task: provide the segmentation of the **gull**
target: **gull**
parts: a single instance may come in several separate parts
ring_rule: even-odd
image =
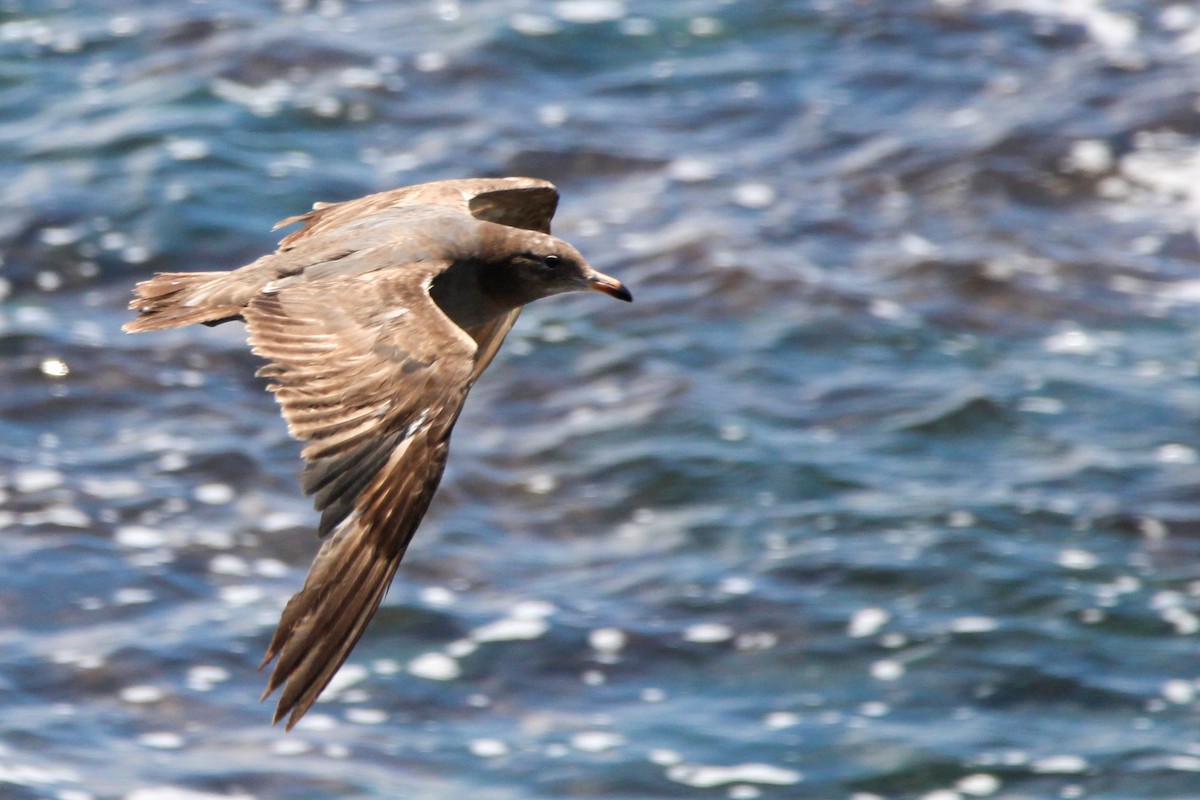
[[[321,514],[317,533],[324,539],[301,590],[288,601],[259,669],[275,661],[263,698],[282,686],[273,722],[289,715],[287,731],[298,722],[341,667],[380,604],[439,483],[446,462],[450,436],[470,388],[492,360],[525,303],[564,292],[592,289],[628,302],[633,297],[620,281],[594,270],[573,246],[548,234],[559,196],[554,184],[533,177],[453,180],[414,185],[335,204],[316,203],[310,212],[283,220],[276,227],[304,224],[281,241],[277,250],[239,269],[221,272],[161,273],[137,285],[130,307],[140,315],[123,327],[128,332],[154,331],[196,323],[211,325],[242,319],[252,351],[269,362],[256,373],[267,378],[292,436],[304,442],[301,486]]]

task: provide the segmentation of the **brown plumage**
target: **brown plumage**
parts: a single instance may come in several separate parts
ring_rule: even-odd
[[[494,356],[524,304],[560,292],[592,288],[626,301],[632,298],[619,281],[594,271],[574,248],[548,234],[558,195],[552,184],[531,177],[448,181],[412,186],[337,204],[320,204],[312,211],[279,223],[305,225],[282,240],[277,251],[230,272],[164,273],[137,285],[130,307],[140,314],[124,328],[136,332],[244,319],[253,351],[270,362],[258,372],[268,378],[292,435],[305,442],[302,487],[322,514],[318,529],[324,540],[302,589],[288,602],[262,664],[277,660],[263,697],[283,685],[274,720],[289,714],[288,729],[305,713],[348,656],[379,605],[441,479],[453,427],[471,385]]]

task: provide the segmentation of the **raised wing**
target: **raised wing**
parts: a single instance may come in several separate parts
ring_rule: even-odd
[[[420,184],[375,194],[349,201],[329,204],[319,203],[308,213],[284,219],[274,227],[279,228],[299,222],[304,226],[281,240],[281,248],[286,248],[303,239],[346,224],[361,217],[390,208],[427,205],[448,207],[486,221],[549,233],[551,219],[557,206],[558,192],[553,183],[535,178],[512,177],[508,178],[452,180]]]
[[[476,344],[443,314],[428,295],[429,280],[448,265],[441,263],[407,264],[393,276],[377,273],[295,285],[254,299],[244,311],[252,349],[271,362],[259,372],[274,380],[272,387],[293,436],[305,441],[303,486],[322,513],[320,533],[329,536],[315,560],[302,589],[288,602],[262,665],[278,658],[263,698],[284,684],[274,721],[290,713],[288,729],[305,713],[347,657],[379,605],[440,480],[447,453],[449,437],[475,373]]]
[[[555,185],[542,179],[523,177],[450,180],[414,185],[339,203],[319,203],[308,213],[287,218],[276,224],[276,229],[299,222],[304,226],[280,241],[280,254],[309,238],[351,224],[362,218],[390,208],[418,206],[442,206],[466,213],[479,219],[520,228],[549,233],[559,196]],[[500,318],[467,331],[479,347],[474,373],[475,378],[490,364],[520,313],[519,308]]]

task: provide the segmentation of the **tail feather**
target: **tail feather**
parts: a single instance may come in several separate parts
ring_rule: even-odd
[[[230,304],[224,281],[229,272],[207,272],[203,273],[159,273],[149,280],[138,283],[134,290],[135,296],[129,305],[130,309],[138,311],[139,316],[122,327],[127,332],[141,332],[165,329],[196,323],[215,323],[239,316],[242,311],[240,304]]]

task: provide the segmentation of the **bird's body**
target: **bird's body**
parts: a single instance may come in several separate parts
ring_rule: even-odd
[[[306,442],[302,487],[322,513],[318,531],[325,539],[302,589],[288,602],[262,664],[277,659],[264,696],[283,684],[275,719],[290,713],[289,729],[308,709],[345,660],[380,603],[441,478],[451,432],[470,387],[492,359],[526,302],[565,291],[595,289],[624,300],[632,299],[620,282],[594,271],[574,248],[548,234],[558,192],[548,182],[527,178],[437,181],[325,206],[279,223],[306,225],[282,240],[279,249],[240,269],[227,272],[161,274],[138,285],[131,307],[141,313],[125,329],[135,332],[244,319],[253,351],[270,362],[258,373],[269,378],[292,435]]]

